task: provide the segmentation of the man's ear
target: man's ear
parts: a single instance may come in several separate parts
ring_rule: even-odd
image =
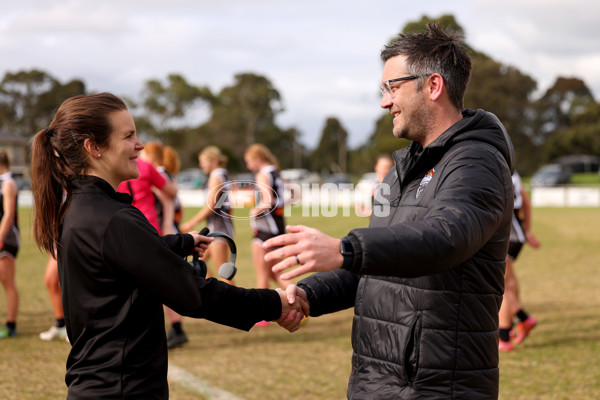
[[[442,94],[444,86],[444,79],[439,73],[435,73],[429,76],[428,82],[429,94],[431,100],[438,100]]]
[[[99,150],[97,144],[90,138],[86,138],[83,144],[85,149],[91,157],[97,158],[96,157],[98,153],[99,155]]]

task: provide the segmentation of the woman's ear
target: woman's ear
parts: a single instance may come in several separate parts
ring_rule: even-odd
[[[83,143],[85,149],[92,158],[98,158],[100,153],[97,145],[92,139],[88,138],[87,137],[84,141],[84,145]]]

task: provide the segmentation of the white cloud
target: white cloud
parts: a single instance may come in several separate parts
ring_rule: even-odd
[[[193,84],[210,86],[214,91],[232,83],[234,74],[241,72],[252,72],[266,76],[282,94],[286,108],[279,121],[287,127],[296,126],[303,132],[305,143],[315,146],[326,116],[335,115],[350,132],[352,145],[359,145],[372,132],[375,121],[381,114],[377,90],[382,65],[378,58],[381,47],[409,21],[419,20],[426,13],[430,18],[451,13],[465,29],[468,43],[503,63],[513,65],[537,80],[542,91],[560,75],[581,77],[600,99],[600,32],[597,28],[597,17],[600,6],[590,0],[573,0],[566,2],[555,0],[469,0],[451,3],[441,0],[418,3],[399,3],[395,0],[372,0],[368,2],[349,2],[341,0],[306,0],[299,2],[272,0],[129,0],[117,2],[110,0],[70,0],[58,2],[39,0],[20,0],[4,3],[0,24],[0,74],[37,67],[64,81],[79,77],[93,90],[106,90],[129,96],[137,95],[146,79],[163,79],[170,73],[179,73]]]
[[[15,33],[27,32],[31,33],[64,32],[84,32],[88,34],[117,35],[127,29],[126,18],[124,14],[120,13],[118,8],[113,7],[106,3],[87,2],[74,0],[61,3],[47,2],[38,2],[35,7],[27,8],[12,20],[11,29]]]

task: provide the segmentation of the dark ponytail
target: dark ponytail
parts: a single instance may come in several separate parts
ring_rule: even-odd
[[[34,200],[34,221],[33,228],[35,240],[40,247],[53,254],[55,245],[58,239],[59,224],[54,222],[61,221],[61,210],[63,195],[68,184],[66,177],[64,161],[53,148],[50,135],[44,130],[35,135],[32,146],[32,160],[31,165],[32,185]]]
[[[83,146],[84,141],[89,138],[100,146],[107,146],[113,128],[110,123],[109,114],[128,109],[122,100],[109,93],[90,94],[71,97],[61,104],[51,125],[35,135],[32,146],[32,160],[31,164],[32,186],[34,201],[34,238],[39,246],[52,254],[58,244],[59,234],[64,215],[70,201],[72,189],[70,183],[73,176],[85,174],[89,167],[88,158]]]

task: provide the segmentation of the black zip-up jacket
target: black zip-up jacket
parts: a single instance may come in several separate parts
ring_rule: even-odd
[[[168,399],[167,368],[167,352],[163,308],[163,303],[182,315],[206,319],[247,331],[258,321],[278,319],[281,314],[280,296],[273,290],[239,288],[214,279],[205,279],[194,276],[191,268],[183,257],[191,253],[194,243],[191,234],[179,234],[160,237],[141,212],[131,205],[131,196],[117,192],[104,180],[89,175],[72,179],[74,189],[70,205],[65,216],[58,247],[58,264],[67,331],[72,347],[67,362],[66,382],[68,386],[68,399]]]
[[[496,399],[498,395],[498,314],[503,295],[505,262],[512,214],[513,192],[511,178],[513,155],[512,144],[501,123],[494,115],[480,110],[464,110],[462,118],[426,148],[417,143],[395,153],[396,165],[384,180],[381,193],[377,195],[369,228],[355,229],[347,236],[354,248],[355,258],[350,270],[338,270],[306,277],[299,284],[308,294],[312,315],[318,315],[354,306],[352,374],[349,381],[348,399]]]

